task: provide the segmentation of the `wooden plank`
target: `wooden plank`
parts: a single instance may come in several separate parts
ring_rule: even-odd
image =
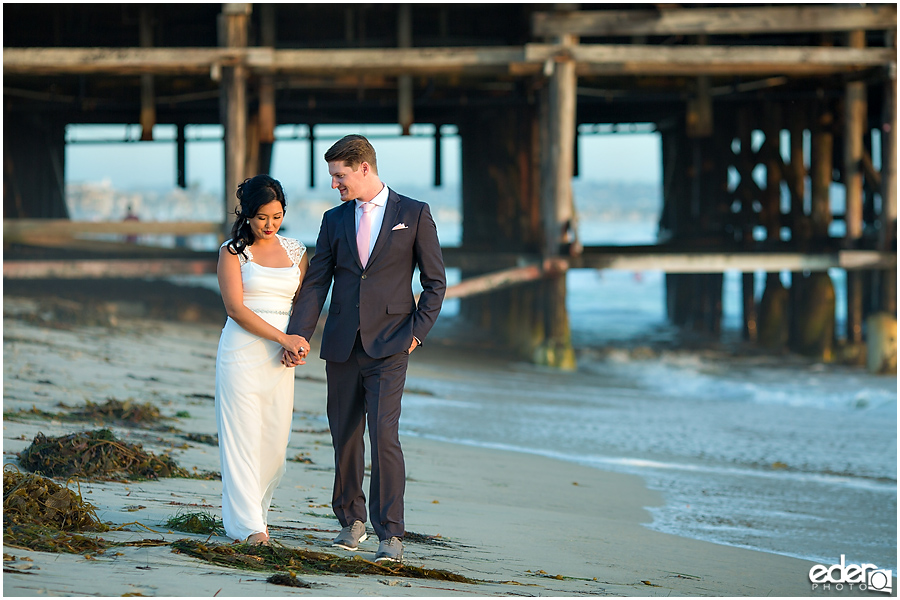
[[[810,216],[814,238],[824,239],[828,237],[828,229],[832,220],[830,204],[830,191],[833,175],[833,154],[834,138],[832,127],[834,118],[829,107],[822,102],[817,108],[811,134],[810,178],[811,188],[811,205]]]
[[[866,83],[861,81],[853,81],[846,84],[844,101],[843,130],[843,164],[842,181],[845,187],[845,208],[846,235],[848,239],[854,240],[862,237],[863,223],[863,178],[862,163],[867,122],[867,100]],[[848,46],[861,49],[865,44],[865,35],[863,31],[853,31],[848,36]],[[860,309],[859,317],[861,322],[861,300],[858,304]]]
[[[882,133],[881,182],[882,209],[879,215],[879,249],[890,250],[897,240],[897,198],[898,194],[897,177],[898,154],[897,149],[897,71],[895,67],[888,70],[888,77],[884,84],[881,126]],[[889,290],[888,305],[892,304],[896,312],[896,274],[893,275],[894,281],[893,293]],[[888,38],[888,46],[893,52],[897,51],[897,43],[896,30]]]
[[[53,237],[72,237],[84,234],[106,234],[151,235],[155,234],[188,235],[213,233],[220,234],[224,224],[215,222],[190,222],[184,221],[162,222],[139,221],[103,222],[91,222],[73,221],[66,219],[4,219],[3,224],[4,242],[10,242],[26,239],[30,236]]]
[[[6,240],[6,244],[13,243],[30,248],[58,249],[67,253],[67,258],[73,258],[77,255],[82,257],[87,256],[126,258],[144,257],[171,258],[197,257],[204,252],[181,247],[166,247],[126,241],[122,235],[118,241],[66,237],[46,237],[36,234],[22,239]]]
[[[222,69],[220,113],[224,129],[225,170],[224,177],[224,201],[225,213],[222,218],[226,221],[239,211],[240,204],[235,195],[238,185],[248,177],[256,174],[247,171],[247,97],[248,69],[242,61],[232,66],[228,66]],[[223,12],[220,16],[220,38],[222,47],[246,49],[248,42],[249,8],[240,9],[239,7],[250,6],[239,4],[223,4]]]
[[[263,47],[171,48],[74,48],[3,48],[3,74],[51,75],[64,74],[97,74],[130,75],[146,73],[163,74],[209,74],[213,65],[228,67],[243,63],[256,73],[323,74],[333,76],[337,73],[374,75],[397,74],[426,74],[436,72],[460,72],[471,68],[486,69],[492,72],[505,72],[509,64],[524,60],[523,47],[382,48],[321,50],[311,49],[293,49],[275,50]]]
[[[546,96],[547,106],[542,115],[546,121],[543,126],[547,136],[546,143],[540,150],[541,184],[541,203],[544,220],[544,236],[545,253],[549,256],[559,253],[559,246],[563,241],[562,236],[566,235],[566,224],[574,218],[574,209],[571,182],[574,170],[574,151],[576,123],[577,83],[574,64],[571,60],[552,61],[553,71],[549,78]]]
[[[735,253],[731,252],[644,254],[589,253],[586,247],[586,252],[576,265],[579,267],[636,271],[655,270],[670,273],[721,273],[727,271],[751,272],[756,271],[776,272],[783,271],[824,271],[831,268],[841,268],[850,270],[894,268],[897,263],[895,254],[875,251],[845,250],[832,253],[811,254],[791,253]]]
[[[818,75],[851,71],[879,66],[896,65],[896,53],[889,49],[879,48],[749,46],[686,46],[582,44],[570,47],[546,44],[526,44],[525,49],[525,65],[520,65],[516,72],[525,73],[533,65],[540,65],[559,56],[571,56],[578,64],[578,75],[749,75],[756,76],[779,75]]]
[[[635,271],[655,270],[671,273],[719,273],[732,270],[745,272],[762,271],[822,271],[832,268],[842,268],[847,270],[893,268],[897,265],[897,253],[862,250],[844,250],[814,253],[784,252],[728,252],[676,250],[662,246],[585,246],[582,256],[566,258],[570,268],[613,269]],[[500,268],[513,268],[539,262],[539,256],[513,253],[487,253],[471,252],[458,248],[443,248],[444,264],[449,268],[479,269]]]
[[[458,284],[448,287],[445,294],[445,298],[462,298],[490,292],[526,282],[539,280],[550,275],[557,275],[566,271],[568,267],[566,260],[548,260],[542,265],[537,263],[496,272],[470,278]]]
[[[217,261],[212,259],[87,259],[83,260],[3,260],[3,277],[13,279],[33,279],[56,278],[62,279],[103,278],[144,278],[163,277],[173,275],[202,275],[216,272]]]
[[[343,74],[351,73],[370,75],[398,75],[405,74],[416,75],[461,73],[469,71],[487,73],[506,73],[510,64],[523,62],[525,50],[521,47],[436,47],[426,48],[416,47],[412,48],[381,48],[326,50],[292,49],[274,51],[269,58],[261,54],[248,57],[248,65],[256,71],[268,70],[278,73],[296,73],[333,75],[339,72]]]
[[[31,75],[92,74],[129,75],[146,73],[161,74],[209,74],[214,67],[229,66],[244,62],[253,72],[333,76],[336,71],[346,75],[400,75],[501,74],[528,75],[540,73],[546,61],[568,52],[578,63],[578,75],[774,75],[815,75],[844,72],[879,66],[896,65],[896,53],[886,48],[743,46],[704,46],[618,45],[583,44],[567,47],[549,44],[529,44],[523,47],[451,48],[394,48],[326,50],[274,50],[267,48],[3,48],[4,75],[22,74]]]
[[[570,34],[584,36],[694,35],[705,34],[755,34],[843,31],[858,29],[881,30],[897,27],[897,6],[889,4],[877,4],[863,7],[835,6],[826,7],[818,6],[762,6],[731,8],[718,8],[642,10],[607,10],[560,12],[536,12],[532,18],[532,32],[537,38]]]
[[[117,75],[154,74],[191,74],[198,75],[209,74],[213,64],[234,64],[245,57],[249,50],[221,48],[141,48],[137,47],[121,48],[3,48],[3,75],[17,74],[36,75],[83,74],[113,74]]]
[[[824,271],[831,268],[852,270],[897,269],[897,253],[860,250],[843,250],[831,253],[806,254],[783,252],[754,253],[716,252],[673,252],[649,246],[644,250],[633,248],[627,252],[621,252],[612,247],[588,247],[581,257],[559,259],[542,264],[533,256],[502,255],[498,262],[496,254],[474,254],[480,261],[460,251],[445,252],[445,262],[448,267],[456,267],[461,262],[498,265],[496,263],[523,265],[475,278],[451,297],[459,297],[534,279],[537,275],[558,274],[570,268],[611,269],[633,271],[663,271],[669,273],[721,273],[727,271],[751,272],[756,271]],[[216,273],[216,258],[141,258],[134,259],[3,260],[4,278],[95,278],[118,277],[163,277],[171,275]]]

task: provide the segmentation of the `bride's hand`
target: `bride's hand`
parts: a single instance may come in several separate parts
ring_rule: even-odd
[[[307,340],[301,336],[290,334],[285,336],[281,343],[284,349],[291,353],[296,354],[302,357],[306,356],[309,350],[309,344]]]

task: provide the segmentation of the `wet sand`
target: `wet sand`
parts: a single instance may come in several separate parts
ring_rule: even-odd
[[[662,498],[646,489],[639,477],[608,472],[542,457],[403,437],[408,472],[406,521],[408,532],[421,535],[406,543],[405,560],[410,565],[449,570],[485,583],[465,584],[403,578],[391,574],[358,576],[298,574],[312,589],[289,588],[265,583],[269,574],[218,567],[173,551],[168,547],[125,547],[92,556],[35,552],[4,546],[4,595],[16,596],[137,594],[163,596],[338,596],[361,595],[407,596],[578,595],[673,596],[812,596],[808,576],[811,562],[651,532],[647,507],[660,506]],[[158,454],[169,450],[181,467],[219,470],[218,448],[185,440],[186,433],[215,434],[213,389],[218,325],[117,318],[114,326],[40,323],[38,303],[34,299],[4,297],[4,411],[34,408],[58,413],[58,402],[75,405],[115,398],[155,403],[167,417],[186,410],[188,414],[170,423],[184,433],[165,433],[113,426],[117,436]],[[286,546],[348,555],[329,544],[339,527],[329,508],[333,470],[329,434],[324,430],[325,390],[324,363],[315,358],[297,374],[293,431],[287,457],[301,455],[312,462],[288,462],[286,477],[276,493],[269,523],[273,539]],[[80,483],[84,498],[95,505],[100,519],[124,530],[102,535],[108,539],[119,540],[209,538],[167,530],[162,524],[180,511],[206,510],[220,516],[220,482],[184,479],[123,483]],[[11,464],[39,431],[51,436],[100,427],[51,419],[4,419],[4,464]],[[442,344],[431,344],[413,354],[409,373],[420,384],[447,355]],[[372,561],[378,542],[372,537],[361,545],[359,556]],[[471,369],[491,368],[472,360]],[[210,541],[228,543],[227,538],[214,536]]]

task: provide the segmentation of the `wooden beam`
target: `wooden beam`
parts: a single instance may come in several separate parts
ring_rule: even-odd
[[[228,48],[3,48],[3,75],[50,76],[64,74],[86,74],[133,75],[147,73],[167,75],[206,75],[217,69],[243,63],[256,73],[327,75],[402,75],[457,74],[469,72],[488,74],[502,74],[508,72],[510,64],[523,62],[524,50],[519,47],[386,48],[321,50],[313,49],[289,49],[275,50],[266,47]]]
[[[867,122],[867,105],[866,82],[853,81],[846,84],[845,90],[843,124],[843,168],[842,179],[845,187],[846,209],[846,238],[850,240],[862,238],[863,222],[863,175],[862,164]],[[865,31],[853,31],[848,36],[848,46],[861,49],[865,44]]]
[[[401,75],[398,79],[398,122],[401,127],[402,135],[406,136],[410,135],[410,130],[414,120],[414,113],[413,80],[411,75]],[[407,3],[397,4],[397,28],[398,48],[411,48],[412,44],[412,6]]]
[[[895,65],[887,70],[887,76],[884,86],[881,130],[882,150],[881,161],[882,165],[881,184],[882,209],[878,217],[879,230],[878,239],[878,248],[885,251],[896,250],[897,228],[897,102],[897,74]],[[882,272],[881,276],[882,286],[880,302],[880,308],[888,313],[897,315],[897,269],[889,269]],[[886,36],[886,45],[896,53],[897,47],[897,36],[895,30]]]
[[[875,169],[875,167],[869,152],[864,150],[861,161],[861,165],[865,178],[868,179],[872,186],[880,190],[882,187],[882,180],[881,173]]]
[[[273,144],[275,140],[274,131],[276,124],[275,88],[274,79],[270,74],[260,76],[259,82],[259,95],[258,118],[259,144]],[[276,5],[263,3],[260,7],[261,19],[261,30],[262,44],[267,47],[274,47],[276,42],[276,18],[275,13]]]
[[[333,74],[337,72],[371,75],[422,75],[459,74],[468,72],[490,74],[507,72],[510,64],[521,62],[524,58],[524,50],[521,46],[513,47],[443,47],[381,48],[326,50],[289,49],[274,51],[269,58],[262,55],[248,56],[248,65],[255,70],[270,70],[277,73]]]
[[[446,289],[445,299],[469,297],[513,286],[521,283],[538,280],[549,276],[563,273],[569,268],[565,259],[547,260],[544,264],[533,264],[504,270],[470,278],[456,285],[450,286]]]
[[[235,64],[246,56],[247,50],[219,48],[89,48],[76,47],[72,48],[3,48],[3,74],[50,76],[65,74],[95,74],[128,75],[150,74],[173,75],[183,74],[208,75],[212,65],[228,65]],[[255,49],[266,53],[265,48]]]
[[[567,225],[574,217],[573,196],[571,182],[574,171],[574,138],[576,126],[577,82],[574,63],[570,60],[549,62],[552,69],[548,83],[546,110],[542,113],[545,117],[546,145],[541,152],[541,203],[544,222],[544,249],[547,256],[555,255],[564,239]]]
[[[831,268],[841,268],[851,270],[894,268],[897,263],[897,253],[862,250],[844,250],[814,253],[788,252],[729,252],[674,250],[666,246],[586,246],[581,256],[564,258],[569,262],[569,268],[612,269],[634,271],[663,271],[669,273],[721,273],[727,271],[751,272],[758,271],[774,272],[781,271],[824,271]],[[533,254],[499,253],[482,253],[447,247],[443,249],[445,265],[450,268],[507,268],[540,263],[540,256]]]
[[[187,189],[186,158],[186,149],[185,126],[184,122],[176,124],[176,184],[183,189]]]
[[[3,277],[13,279],[38,279],[53,278],[62,279],[107,278],[115,277],[130,278],[163,277],[173,275],[202,275],[216,272],[217,261],[213,259],[88,259],[84,260],[3,260]]]
[[[881,181],[882,210],[879,216],[879,248],[883,250],[890,250],[896,242],[897,236],[897,198],[898,194],[897,177],[897,164],[898,160],[897,141],[897,71],[896,65],[888,69],[883,95],[882,123],[881,127],[882,149],[881,164],[882,162]],[[889,47],[896,53],[896,31],[889,38]],[[893,303],[896,311],[896,298]]]
[[[576,62],[579,75],[816,75],[844,72],[896,64],[896,53],[887,48],[740,46],[685,46],[581,44],[567,47],[553,44],[529,44],[523,47],[384,48],[327,50],[276,50],[262,47],[224,48],[3,48],[3,75],[52,76],[66,74],[103,74],[124,76],[146,73],[164,75],[185,74],[204,75],[222,67],[244,64],[255,73],[329,75],[339,72],[346,75],[444,75],[461,74],[484,75],[498,74],[527,75],[539,74],[546,62],[569,53]]]
[[[141,99],[140,122],[142,130],[141,141],[153,141],[153,128],[156,122],[156,105],[153,74],[142,74],[141,79]],[[142,6],[139,15],[139,35],[141,47],[154,47],[153,24],[153,15],[151,6]]]
[[[570,268],[614,269],[632,271],[662,271],[670,273],[719,273],[727,271],[751,272],[756,271],[825,271],[833,267],[851,270],[896,269],[897,253],[859,250],[845,250],[829,253],[808,254],[794,253],[674,252],[652,247],[632,247],[630,252],[622,252],[613,247],[589,247],[579,258],[564,258],[542,264],[538,257],[512,254],[503,256],[466,253],[445,248],[445,262],[450,268],[464,264],[521,264],[526,261],[525,267],[514,267],[475,278],[448,297],[459,297],[551,275],[557,275]],[[216,273],[216,258],[191,258],[44,260],[23,260],[7,259],[3,261],[3,276],[10,278],[64,278],[159,277],[180,274],[198,274]]]
[[[777,75],[809,76],[852,71],[896,63],[896,53],[884,48],[858,48],[809,46],[686,46],[582,44],[570,47],[544,44],[526,44],[525,49],[525,66],[540,65],[558,56],[569,55],[578,63],[578,75],[750,75],[754,76]]]
[[[183,221],[161,222],[139,221],[103,222],[91,222],[73,221],[66,219],[3,219],[3,234],[4,242],[13,242],[25,239],[32,235],[44,237],[72,237],[85,234],[157,235],[161,234],[180,235],[192,235],[196,234],[221,233],[223,224],[216,222],[189,222]]]
[[[832,218],[830,203],[830,188],[833,176],[833,154],[834,136],[832,132],[833,122],[833,116],[830,108],[822,102],[817,106],[812,129],[810,167],[811,199],[811,210],[810,214],[813,238],[823,239],[828,237],[828,231]]]
[[[877,30],[897,28],[897,6],[890,4],[876,4],[864,7],[833,6],[829,7],[815,6],[794,7],[788,6],[760,6],[736,8],[720,8],[641,10],[608,10],[561,12],[536,12],[532,18],[532,32],[535,38],[568,34],[587,36],[675,35],[722,34],[766,34],[775,33],[845,31],[856,29]]]
[[[896,254],[875,251],[847,250],[831,253],[813,254],[791,253],[745,253],[719,252],[623,254],[589,252],[590,248],[585,248],[585,253],[581,260],[573,263],[572,267],[637,271],[655,270],[670,273],[721,273],[727,271],[749,272],[758,271],[774,272],[785,271],[824,271],[830,268],[841,268],[850,270],[891,268],[897,264]]]
[[[227,223],[230,216],[235,214],[239,207],[239,201],[235,196],[236,187],[248,176],[247,165],[247,83],[249,74],[246,66],[242,61],[222,69],[221,102],[221,120],[224,125],[224,161],[225,165],[224,184],[224,202],[225,212],[224,219]],[[251,4],[222,4],[219,26],[220,45],[231,48],[246,49],[248,42],[248,29]]]

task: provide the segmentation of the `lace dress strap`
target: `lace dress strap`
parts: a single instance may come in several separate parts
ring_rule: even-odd
[[[306,248],[304,244],[295,239],[278,236],[280,242],[294,265],[299,265],[303,255],[306,251]]]
[[[246,246],[243,251],[237,255],[241,266],[252,260],[252,253],[249,246]],[[230,244],[233,240],[228,240],[219,248],[224,247]]]

